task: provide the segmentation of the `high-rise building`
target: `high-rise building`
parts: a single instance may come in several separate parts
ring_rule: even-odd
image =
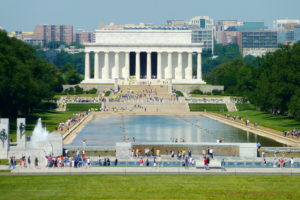
[[[242,22],[235,20],[218,20],[215,26],[215,40],[217,44],[221,44],[225,45],[233,43],[237,43],[237,36],[239,33],[235,27],[242,26],[243,26],[243,22]]]
[[[275,20],[273,23],[273,27],[276,32],[277,30],[278,36],[278,43],[281,44],[287,44],[296,42],[300,40],[299,35],[300,20],[296,19],[278,19],[280,20]]]
[[[66,42],[64,43],[71,44],[73,41],[73,26],[71,25],[36,25],[34,31],[34,36],[36,40],[43,40],[45,43],[55,41]]]
[[[300,20],[296,19],[281,19],[273,21],[273,26],[274,30],[279,32],[283,32],[287,30],[291,29],[291,25],[295,25],[300,24]]]
[[[214,24],[214,20],[210,18],[207,16],[198,16],[191,18],[189,22],[189,25],[193,26],[192,29],[192,42],[197,43],[203,42],[203,48],[206,49],[210,49],[212,52],[213,54],[214,50],[214,31],[215,33]]]
[[[95,42],[95,36],[93,32],[87,32],[83,30],[79,29],[81,30],[77,30],[75,34],[74,41],[75,42],[81,44],[87,43],[91,43]]]
[[[250,55],[257,56],[261,56],[267,53],[267,52],[271,52],[276,50],[278,46],[277,41],[277,32],[275,31],[242,31],[240,34],[238,42],[241,51],[244,57],[245,56]]]

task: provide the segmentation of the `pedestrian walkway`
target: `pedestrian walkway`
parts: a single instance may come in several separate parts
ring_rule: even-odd
[[[269,129],[262,127],[256,127],[248,125],[248,126],[241,122],[236,120],[232,120],[225,117],[225,116],[213,113],[203,112],[193,112],[193,113],[202,115],[203,116],[211,118],[234,127],[239,128],[243,130],[248,131],[261,136],[265,137],[270,138],[281,143],[296,147],[299,147],[300,145],[300,141],[296,139],[285,137],[281,135],[278,131]]]
[[[37,169],[33,168],[29,169],[20,168],[12,170],[11,175],[26,175],[33,174],[31,175],[40,174],[49,174],[47,175],[56,174],[270,174],[274,175],[275,174],[279,174],[300,175],[300,168],[231,168],[221,169],[219,168],[206,170],[202,168],[188,167],[190,168],[180,167],[93,167],[89,168],[45,168]]]

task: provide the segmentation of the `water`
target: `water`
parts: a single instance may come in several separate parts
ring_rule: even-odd
[[[224,142],[260,142],[264,146],[283,146],[282,144],[267,138],[262,137],[242,130],[219,122],[209,118],[192,115],[185,116],[157,115],[114,115],[112,116],[105,116],[100,118],[96,118],[90,122],[79,132],[77,136],[70,145],[77,146],[83,145],[83,140],[85,140],[87,146],[115,146],[115,142],[121,142],[125,136],[132,139],[134,136],[137,142],[170,142],[176,138],[182,138],[187,142],[216,142],[217,139],[224,138]]]
[[[41,118],[39,118],[35,127],[33,131],[33,133],[32,135],[30,144],[32,148],[40,147],[39,146],[39,144],[44,143],[49,141],[48,138],[49,133],[46,129],[46,127],[43,127],[42,124]]]

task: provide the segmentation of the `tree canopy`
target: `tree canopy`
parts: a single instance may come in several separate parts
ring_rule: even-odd
[[[247,98],[262,110],[276,114],[284,114],[300,119],[300,42],[292,46],[283,46],[278,50],[272,53],[268,53],[268,54],[259,59],[249,57],[232,59],[232,60],[216,67],[210,72],[205,77],[208,83],[224,85],[225,93],[233,95],[240,95]]]
[[[0,106],[0,113],[1,117],[8,117],[29,112],[40,104],[43,99],[51,98],[55,92],[58,92],[62,90],[62,86],[63,80],[61,74],[57,68],[57,67],[52,64],[40,59],[35,56],[35,50],[25,43],[14,38],[9,38],[6,33],[7,32],[0,31]]]

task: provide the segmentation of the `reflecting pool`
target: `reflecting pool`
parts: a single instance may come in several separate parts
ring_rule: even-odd
[[[70,145],[75,146],[82,146],[85,139],[87,146],[115,146],[115,142],[120,142],[127,138],[132,141],[134,136],[136,142],[173,142],[177,139],[179,141],[183,139],[186,142],[215,142],[219,139],[224,138],[224,142],[259,142],[263,146],[283,146],[282,144],[270,139],[253,134],[231,126],[224,124],[212,119],[200,116],[192,115],[123,115],[111,115],[94,119],[85,126],[78,134]]]

